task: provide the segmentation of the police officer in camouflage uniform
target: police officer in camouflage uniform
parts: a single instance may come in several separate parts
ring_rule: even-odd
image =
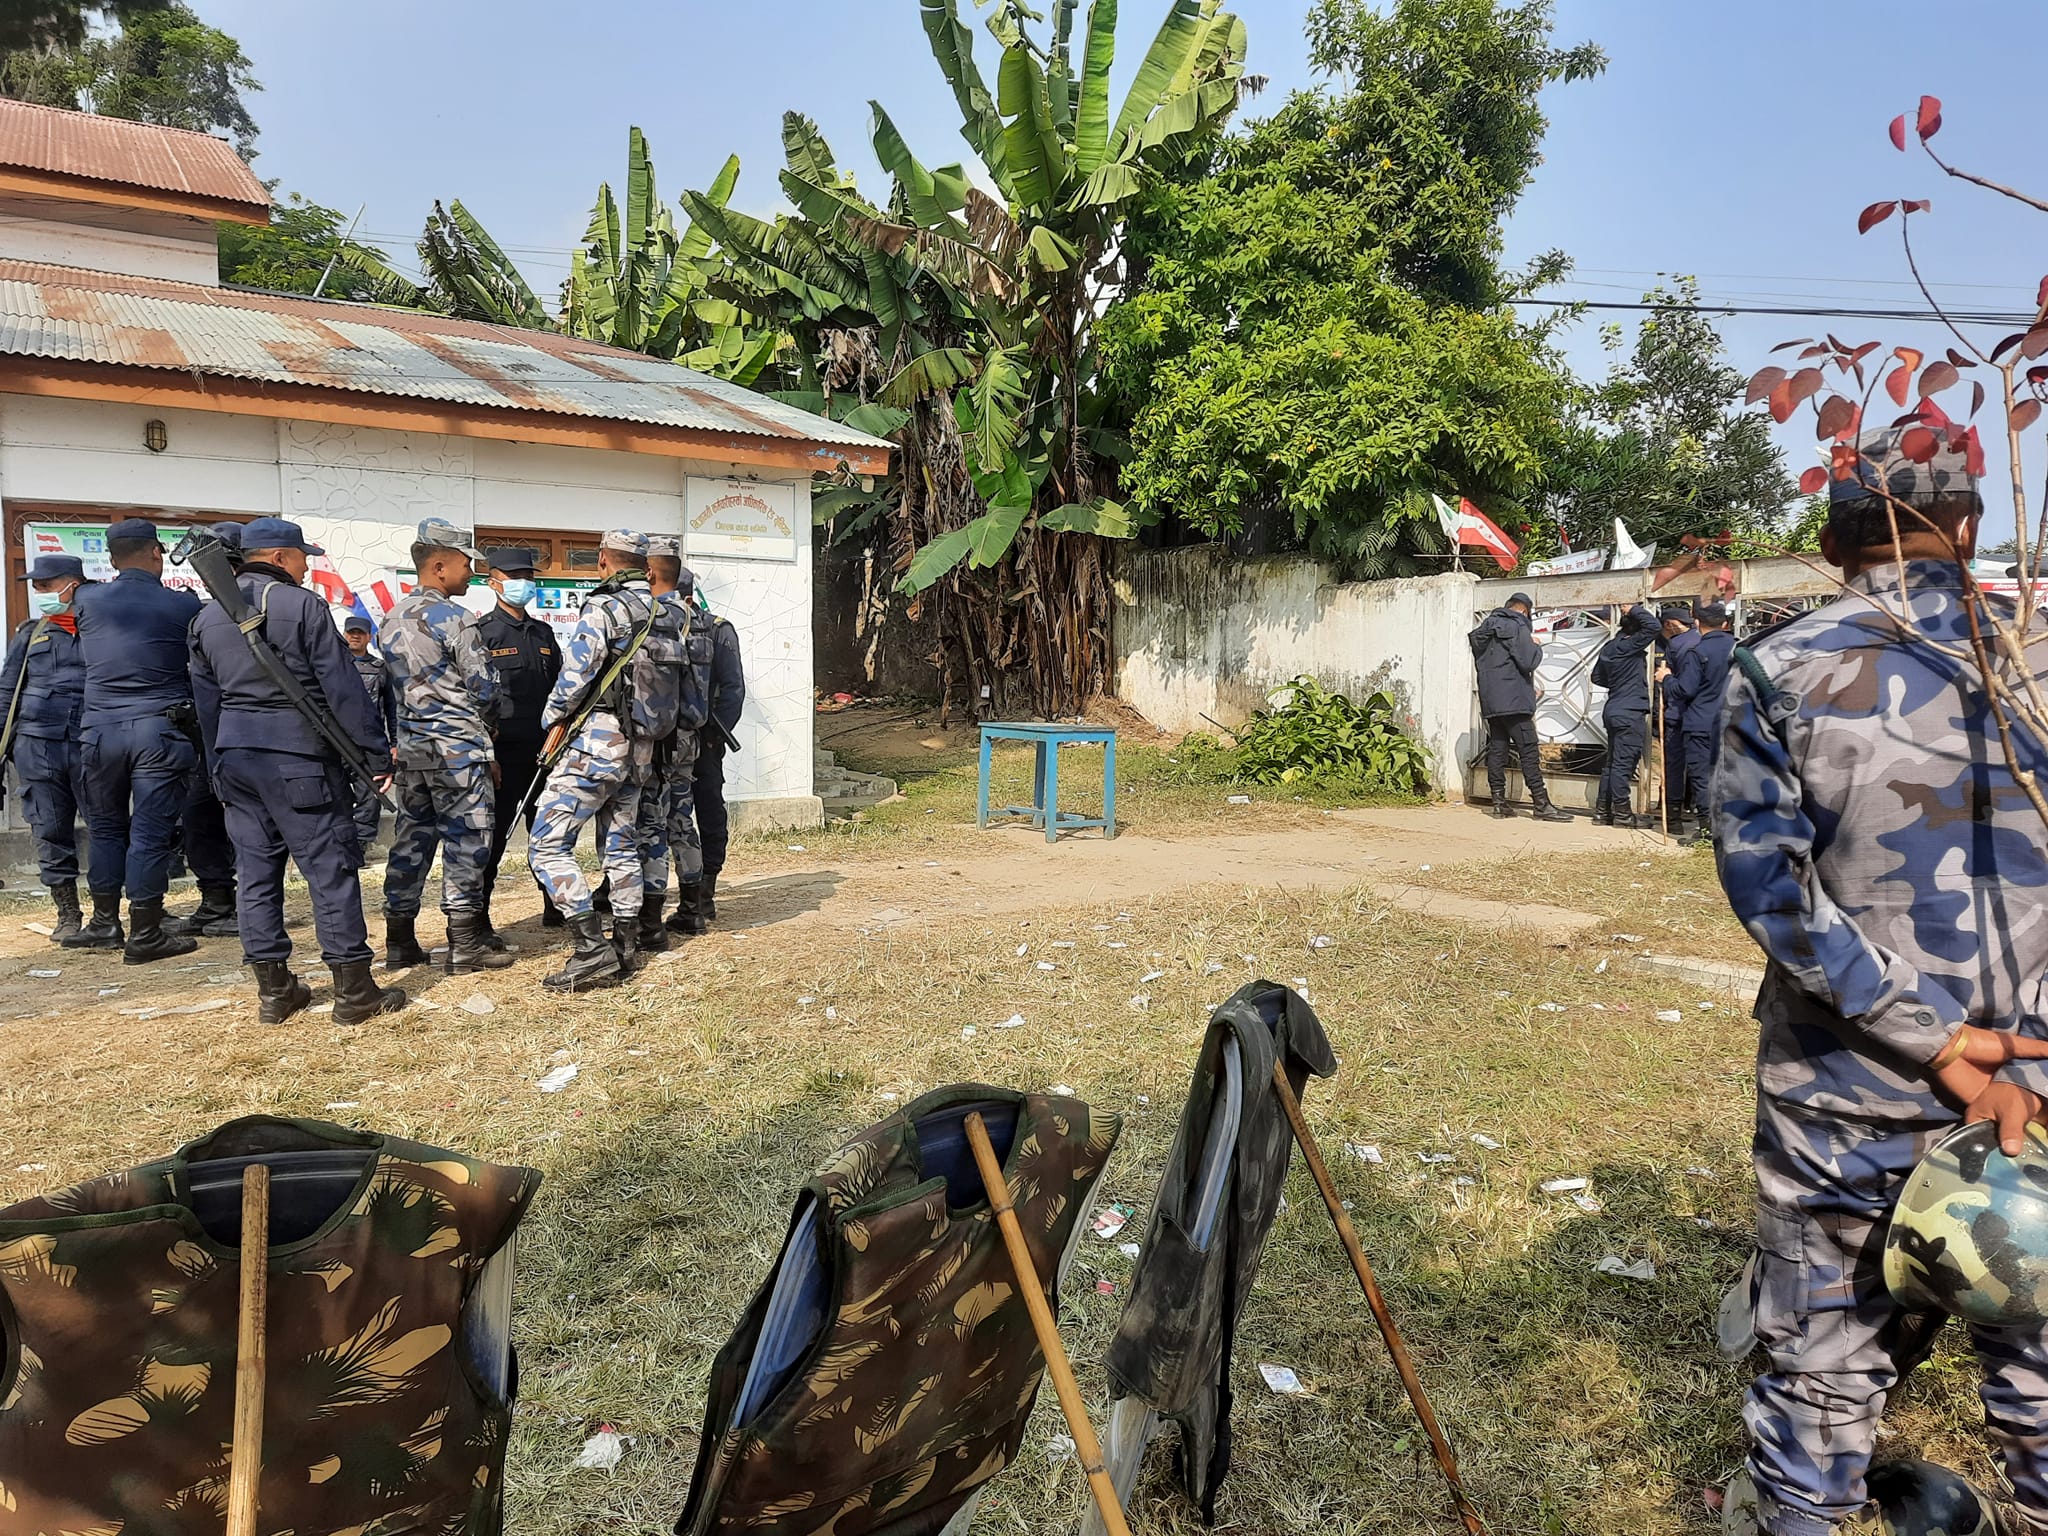
[[[642,887],[636,945],[643,952],[666,951],[670,929],[662,920],[674,857],[679,919],[696,911],[704,860],[694,805],[695,777],[700,746],[699,729],[708,718],[713,644],[711,626],[694,604],[695,576],[681,563],[678,540],[651,540],[648,567],[652,594],[669,607],[686,642],[679,680],[678,728],[657,751],[654,778],[643,794],[636,829],[642,857]]]
[[[646,569],[649,545],[646,536],[626,529],[605,534],[599,553],[600,583],[586,599],[576,628],[563,647],[563,667],[544,714],[548,731],[568,735],[568,747],[545,782],[530,835],[530,867],[575,929],[575,952],[563,970],[543,980],[550,989],[574,991],[611,982],[630,966],[642,897],[642,862],[637,827],[641,797],[653,779],[656,748],[675,728],[677,693],[675,666],[682,650],[671,607],[653,595]],[[618,923],[608,938],[574,851],[584,824],[594,822]],[[631,647],[634,655],[615,684],[603,682]]]
[[[77,741],[85,675],[71,602],[84,583],[83,562],[76,556],[42,555],[28,569],[34,614],[15,630],[0,677],[0,719],[19,784],[23,809],[36,841],[40,879],[51,893],[57,914],[50,941],[60,944],[80,933],[83,923],[77,883],[80,870],[75,826],[84,795]]]
[[[419,584],[388,613],[378,636],[398,700],[397,811],[385,878],[386,970],[428,963],[416,936],[416,922],[437,844],[442,856],[442,908],[447,920],[449,973],[505,968],[513,958],[484,944],[484,873],[493,825],[493,800],[498,774],[491,729],[496,697],[496,679],[470,615],[456,600],[470,585],[476,554],[458,528],[442,519],[422,521],[411,554]]]
[[[1729,678],[1713,796],[1720,874],[1732,906],[1769,961],[1758,1003],[1757,1245],[1743,1295],[1769,1362],[1746,1399],[1756,1523],[1728,1525],[1794,1536],[1830,1533],[1864,1505],[1870,1456],[1887,1395],[1927,1342],[1930,1317],[1906,1313],[1886,1290],[1880,1263],[1885,1231],[1903,1183],[1928,1147],[1962,1120],[1994,1122],[2008,1156],[2021,1150],[2025,1122],[2042,1114],[2048,1079],[2041,1020],[2048,1017],[2048,837],[2008,766],[1971,654],[1962,578],[1982,510],[1963,450],[1944,446],[1928,463],[1905,460],[1895,431],[1864,439],[1858,473],[1834,481],[1823,550],[1850,588],[1844,596],[1756,641]],[[2031,1528],[2048,1532],[2048,1330],[1971,1324],[1990,1432]],[[2015,730],[2022,767],[2048,775],[2048,751]],[[1880,487],[1899,503],[1897,547]]]
[[[396,696],[387,664],[371,649],[376,626],[366,617],[354,614],[343,622],[343,636],[356,672],[384,726],[388,742],[397,740]],[[353,817],[358,844],[365,862],[380,829],[383,805],[373,787],[363,783],[356,784]]]

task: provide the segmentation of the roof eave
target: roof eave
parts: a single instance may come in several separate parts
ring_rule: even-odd
[[[178,370],[0,355],[0,393],[112,402],[489,439],[586,448],[815,473],[832,471],[842,464],[858,475],[885,475],[893,447],[883,441],[872,447],[642,423],[504,407],[472,406],[318,386],[274,383]]]
[[[256,204],[189,193],[149,188],[18,166],[0,167],[0,193],[46,197],[105,206],[185,215],[215,221],[267,228],[271,220],[270,204]]]

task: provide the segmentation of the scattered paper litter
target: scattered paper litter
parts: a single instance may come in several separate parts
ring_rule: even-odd
[[[1347,1153],[1361,1161],[1369,1164],[1384,1165],[1384,1158],[1378,1146],[1348,1141],[1344,1145]]]
[[[800,996],[798,1002],[800,1006],[808,1006],[813,1005],[816,1001],[815,996]]]
[[[43,1163],[25,1163],[18,1166],[16,1171],[22,1173],[39,1173],[46,1172],[48,1165]]]
[[[1505,990],[1496,990],[1494,996],[1500,1000],[1507,1000],[1512,998],[1512,992]]]
[[[929,868],[934,868],[939,867],[937,861],[925,861],[924,867]]]
[[[1329,935],[1317,935],[1311,938],[1309,948],[1316,950],[1323,950],[1334,946],[1336,941]]]
[[[1290,979],[1290,985],[1298,991],[1302,991],[1306,990],[1309,984],[1308,978],[1304,977],[1294,977]]]
[[[25,972],[28,977],[40,979],[54,979],[62,975],[61,969],[32,969]]]
[[[1419,865],[1420,870],[1423,872],[1429,872],[1432,870],[1432,866],[1428,864]]]
[[[1475,1133],[1469,1138],[1473,1143],[1486,1150],[1493,1151],[1502,1151],[1502,1144],[1490,1136],[1482,1133]]]
[[[1596,974],[1605,974],[1609,968],[1609,960],[1603,957],[1596,967]]]
[[[1114,1239],[1122,1230],[1129,1220],[1132,1212],[1124,1207],[1112,1205],[1098,1211],[1092,1223],[1091,1229],[1097,1237],[1107,1240]]]
[[[974,1025],[964,1026],[961,1030],[961,1036],[962,1040],[975,1038],[978,1032]]]
[[[803,852],[808,851],[804,845],[788,845],[788,851],[795,852]]]
[[[1615,1277],[1646,1281],[1654,1281],[1656,1277],[1655,1265],[1647,1258],[1630,1263],[1624,1261],[1618,1256],[1610,1254],[1602,1258],[1593,1268],[1598,1273]]]
[[[151,1007],[121,1010],[122,1015],[132,1017],[141,1022],[164,1017],[197,1015],[221,1010],[234,1006],[232,999],[218,998],[198,1003],[180,1006]]]
[[[1117,1294],[1116,1286],[1112,1281],[1105,1279],[1099,1279],[1095,1286],[1096,1292],[1100,1295],[1112,1297]]]
[[[1057,1083],[1050,1086],[1046,1091],[1049,1096],[1074,1097],[1075,1091],[1071,1086],[1062,1083]]]
[[[1221,963],[1212,960],[1204,963],[1203,975],[1215,974],[1221,972],[1224,968]]]
[[[53,936],[53,928],[49,925],[38,922],[28,922],[21,925],[24,930],[46,938]]]
[[[1600,1214],[1604,1209],[1602,1203],[1594,1196],[1584,1193],[1572,1195],[1572,1203],[1582,1210],[1590,1214]]]
[[[335,1006],[334,1001],[330,999],[329,1001],[313,1005],[304,1010],[307,1015],[314,1015],[331,1014]]]
[[[443,1004],[421,997],[413,997],[409,1005],[412,1009],[420,1011],[442,1011]]]
[[[1141,1094],[1136,1096],[1136,1102],[1143,1107],[1149,1105],[1150,1100],[1148,1095]]]
[[[566,1048],[562,1048],[554,1052],[551,1058],[556,1061],[565,1061],[569,1059],[570,1051]]]
[[[1612,936],[1615,942],[1627,944],[1639,944],[1645,941],[1642,936],[1624,933],[1617,933]]]
[[[1277,1395],[1308,1395],[1308,1389],[1301,1381],[1294,1369],[1262,1361],[1258,1366],[1259,1373],[1270,1391]]]
[[[1015,953],[1017,957],[1023,957],[1027,955],[1029,951],[1029,944],[1026,942],[1018,945]]]
[[[1712,1169],[1702,1166],[1692,1166],[1682,1170],[1686,1176],[1713,1179],[1716,1175]]]
[[[631,1437],[621,1435],[606,1424],[588,1438],[575,1462],[577,1469],[611,1472],[616,1469],[631,1442]]]
[[[243,973],[238,971],[232,971],[210,976],[206,978],[209,985],[231,985],[242,981],[246,978]]]
[[[626,1053],[629,1057],[642,1058],[650,1054],[647,1048],[628,1048]]]
[[[1037,961],[1035,967],[1038,971],[1047,972],[1058,970],[1055,962],[1041,961]]]
[[[1468,1188],[1475,1187],[1477,1181],[1469,1176],[1460,1175],[1453,1179],[1453,1188]]]
[[[1587,1190],[1590,1186],[1590,1180],[1584,1177],[1562,1177],[1544,1181],[1539,1187],[1542,1192],[1548,1194],[1565,1194]]]
[[[1453,1163],[1456,1158],[1456,1154],[1450,1153],[1417,1153],[1418,1159],[1426,1165],[1439,1165]]]
[[[1104,947],[1114,950],[1121,950],[1129,947],[1127,943],[1122,941],[1108,941]]]
[[[1023,1027],[1027,1020],[1019,1013],[1014,1013],[1009,1018],[993,1026],[999,1029],[1012,1029]]]
[[[1140,1245],[1134,1242],[1127,1242],[1118,1245],[1118,1251],[1127,1258],[1134,1260],[1140,1256],[1141,1250]]]
[[[1076,944],[1072,941],[1053,941],[1049,947],[1064,949],[1072,949],[1076,948]]]
[[[327,1103],[324,1107],[326,1111],[334,1112],[354,1110],[360,1108],[360,1101],[335,1101]]]
[[[1165,971],[1155,969],[1148,972],[1140,978],[1140,985],[1148,984],[1164,977]]]
[[[1233,805],[1251,805],[1252,797],[1240,794],[1227,797],[1227,803]]]
[[[1074,1458],[1077,1449],[1076,1443],[1069,1435],[1055,1434],[1049,1438],[1046,1449],[1047,1461],[1056,1466]]]
[[[123,989],[121,985],[117,984],[99,989],[98,995],[102,997],[114,996],[120,994]]]
[[[1133,1011],[1144,1012],[1149,1010],[1151,1003],[1151,998],[1149,994],[1136,994],[1131,997],[1127,1005]]]
[[[1545,1002],[1539,1005],[1539,1011],[1552,1012],[1561,1012],[1566,1011],[1564,1005],[1553,1002]]]
[[[460,1005],[463,1011],[480,1016],[487,1016],[496,1013],[496,1004],[486,995],[479,991],[469,995]]]
[[[1663,1023],[1674,1024],[1682,1022],[1683,1015],[1681,1011],[1676,1009],[1658,1010],[1655,1015],[1657,1022]]]
[[[881,1100],[891,1103],[898,1102],[900,1097],[899,1093],[892,1091],[883,1091],[878,1095]]]
[[[1249,954],[1241,955],[1242,959],[1247,966],[1256,967],[1258,963],[1256,957]]]
[[[829,1021],[838,1019],[838,1012],[835,1006],[828,1006],[825,1010],[825,1018]]]
[[[552,1094],[561,1092],[578,1077],[581,1065],[574,1063],[567,1063],[552,1070],[536,1083],[537,1089],[543,1093]]]

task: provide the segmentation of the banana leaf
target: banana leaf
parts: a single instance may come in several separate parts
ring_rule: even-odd
[[[1077,174],[1090,177],[1109,155],[1110,77],[1114,61],[1118,0],[1095,0],[1090,12],[1083,68],[1079,83],[1080,97],[1074,133]]]

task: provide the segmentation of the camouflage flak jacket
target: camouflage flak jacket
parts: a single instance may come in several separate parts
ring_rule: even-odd
[[[968,1102],[1016,1107],[1016,1130],[1003,1165],[1022,1230],[1049,1300],[1064,1251],[1121,1130],[1120,1120],[1078,1101],[967,1085],[934,1091],[845,1144],[806,1187],[821,1217],[818,1233],[827,1286],[826,1322],[789,1379],[744,1426],[731,1421],[774,1285],[764,1286],[713,1366],[703,1445],[679,1531],[684,1536],[926,1536],[937,1531],[1015,1455],[1042,1376],[1043,1362],[1000,1231],[986,1201],[949,1209],[946,1180],[925,1167],[916,1126]]]
[[[240,1253],[209,1236],[192,1207],[192,1169],[218,1159],[283,1159],[326,1151],[358,1153],[362,1169],[337,1208],[298,1215],[310,1235],[270,1246],[267,1380],[259,1529],[267,1536],[496,1536],[510,1405],[495,1399],[464,1361],[460,1333],[464,1304],[484,1264],[507,1242],[540,1180],[533,1170],[498,1167],[435,1148],[321,1124],[257,1118],[234,1122],[165,1160],[0,1210],[0,1529],[7,1536],[219,1536],[224,1531],[237,1357]],[[273,1172],[273,1235],[293,1238],[293,1181]]]

